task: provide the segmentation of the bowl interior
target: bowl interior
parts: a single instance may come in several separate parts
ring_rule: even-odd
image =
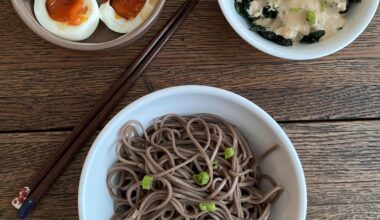
[[[75,42],[63,39],[49,32],[42,27],[38,22],[34,15],[33,6],[35,1],[29,0],[12,0],[12,3],[16,11],[27,26],[33,30],[36,34],[48,41],[57,45],[73,49],[86,50],[91,50],[106,49],[125,45],[131,43],[144,33],[153,23],[157,18],[164,4],[165,0],[152,0],[156,2],[156,7],[144,22],[137,28],[131,32],[126,34],[122,34],[114,32],[107,27],[101,20],[95,32],[88,38],[82,41]],[[97,0],[100,6],[101,0]]]
[[[108,219],[113,213],[113,202],[107,189],[106,180],[107,171],[116,160],[115,147],[118,140],[119,130],[124,123],[132,119],[136,119],[142,122],[145,126],[149,126],[154,118],[170,113],[175,113],[183,115],[187,115],[205,112],[220,115],[239,128],[251,144],[255,153],[259,155],[275,144],[279,144],[280,148],[271,154],[261,165],[263,172],[271,175],[285,189],[278,201],[274,205],[270,219],[303,220],[306,216],[306,188],[304,176],[298,156],[292,144],[284,132],[274,120],[261,109],[249,101],[235,94],[216,88],[201,86],[182,86],[162,90],[143,97],[126,107],[109,122],[96,139],[86,159],[82,172],[79,190],[79,213],[81,219]]]
[[[337,34],[330,38],[320,42],[312,44],[300,44],[289,47],[284,47],[263,38],[256,33],[249,30],[249,25],[245,19],[236,12],[234,4],[235,0],[219,0],[220,7],[227,20],[234,30],[247,42],[258,49],[274,56],[287,59],[302,60],[313,59],[329,55],[345,47],[357,38],[364,30],[368,25],[376,12],[379,0],[370,0],[362,1],[358,4],[354,4],[346,14],[347,21],[343,29],[337,32]]]

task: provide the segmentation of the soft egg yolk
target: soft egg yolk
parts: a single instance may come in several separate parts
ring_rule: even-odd
[[[84,22],[87,18],[86,12],[87,10],[85,3],[86,0],[47,0],[46,2],[46,6],[49,16],[53,19],[59,22],[63,22],[73,26],[78,25],[79,25]]]
[[[128,20],[134,19],[138,14],[141,10],[145,4],[146,0],[109,0],[111,1],[110,3],[112,7],[118,15]]]

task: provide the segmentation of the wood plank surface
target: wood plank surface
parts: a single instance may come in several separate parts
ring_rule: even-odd
[[[368,121],[366,122],[334,122],[312,123],[288,123],[282,125],[293,142],[302,162],[306,178],[308,191],[308,219],[380,219],[380,209],[380,121]],[[13,219],[16,211],[11,207],[10,201],[19,187],[36,172],[36,170],[63,140],[67,132],[36,132],[30,133],[0,134],[0,145],[3,151],[0,157],[0,164],[2,168],[0,172],[0,219]],[[77,219],[77,193],[81,168],[89,147],[83,148],[76,158],[33,211],[32,219],[57,218],[65,216],[65,219]]]
[[[224,18],[215,0],[201,0],[200,4],[172,38],[114,111],[114,113],[138,98],[152,91],[175,85],[196,84],[215,86],[233,91],[255,102],[280,122],[297,149],[305,172],[308,194],[308,219],[380,219],[380,15],[379,11],[369,26],[359,38],[349,46],[336,54],[312,61],[290,61],[272,57],[257,50],[246,43],[233,31]],[[168,0],[161,16],[153,27],[145,36],[126,48],[108,51],[90,52],[73,51],[53,45],[39,38],[23,24],[14,11],[9,0],[0,3],[0,42],[0,220],[15,219],[15,211],[11,206],[10,201],[18,189],[30,178],[61,143],[73,127],[89,110],[132,60],[158,31],[182,2],[181,0]],[[31,219],[78,219],[77,202],[77,193],[81,168],[90,146],[90,142],[78,155],[33,211]]]
[[[364,33],[353,43],[342,51],[328,57],[311,61],[289,61],[272,57],[253,48],[238,37],[225,20],[214,0],[202,0],[194,12],[168,43],[145,74],[146,81],[150,82],[155,90],[175,85],[190,84],[204,84],[224,88],[239,93],[261,106],[279,121],[285,121],[369,119],[380,118],[380,21],[379,12]],[[0,49],[0,131],[47,130],[71,129],[117,78],[126,65],[135,57],[171,15],[182,1],[168,1],[158,22],[145,36],[129,47],[112,51],[86,52],[75,51],[57,47],[39,38],[24,25],[14,12],[8,0],[0,5],[1,16]],[[141,79],[137,84],[126,96],[118,109],[150,91]]]

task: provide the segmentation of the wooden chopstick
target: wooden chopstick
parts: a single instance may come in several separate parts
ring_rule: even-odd
[[[49,187],[60,175],[71,160],[81,148],[91,137],[98,127],[110,114],[112,110],[138,78],[158,53],[172,35],[184,21],[198,2],[200,0],[187,0],[169,20],[159,33],[148,45],[116,82],[81,122],[75,127],[73,131],[63,144],[38,174],[33,179],[29,185],[31,191],[28,198],[23,204],[17,213],[19,218],[25,218],[38,200],[40,199]]]
[[[155,44],[161,39],[165,32],[169,29],[176,19],[181,15],[180,13],[183,8],[191,1],[186,1],[173,16],[167,23],[159,33],[148,45],[132,63],[126,71],[122,73],[119,79],[111,86],[109,90],[95,105],[91,110],[74,128],[71,133],[66,139],[63,143],[55,152],[49,160],[43,166],[37,174],[26,185],[31,192],[37,186],[67,150],[79,136],[82,132],[106,104],[122,86],[137,67],[145,58],[148,53],[153,49]]]

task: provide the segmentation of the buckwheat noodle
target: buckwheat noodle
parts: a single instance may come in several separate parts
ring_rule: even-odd
[[[153,125],[145,130],[142,124],[137,121],[130,121],[125,124],[120,131],[120,139],[116,151],[118,160],[109,171],[107,182],[110,192],[115,202],[115,212],[111,219],[125,219],[129,220],[140,219],[160,219],[164,220],[173,219],[268,219],[272,205],[282,189],[270,176],[261,174],[259,167],[260,162],[267,155],[274,150],[275,146],[258,158],[252,152],[248,143],[238,130],[219,116],[208,114],[201,114],[190,116],[182,116],[171,114],[154,120]],[[193,176],[201,172],[208,172],[209,180],[206,185],[201,186],[196,183]],[[143,190],[140,183],[145,175],[153,176],[153,184],[150,190]],[[215,211],[201,211],[198,205],[203,202],[212,202],[217,206]],[[225,159],[224,152],[225,148],[232,148],[236,151],[231,158]],[[261,185],[264,180],[273,186],[269,191],[264,191]]]

